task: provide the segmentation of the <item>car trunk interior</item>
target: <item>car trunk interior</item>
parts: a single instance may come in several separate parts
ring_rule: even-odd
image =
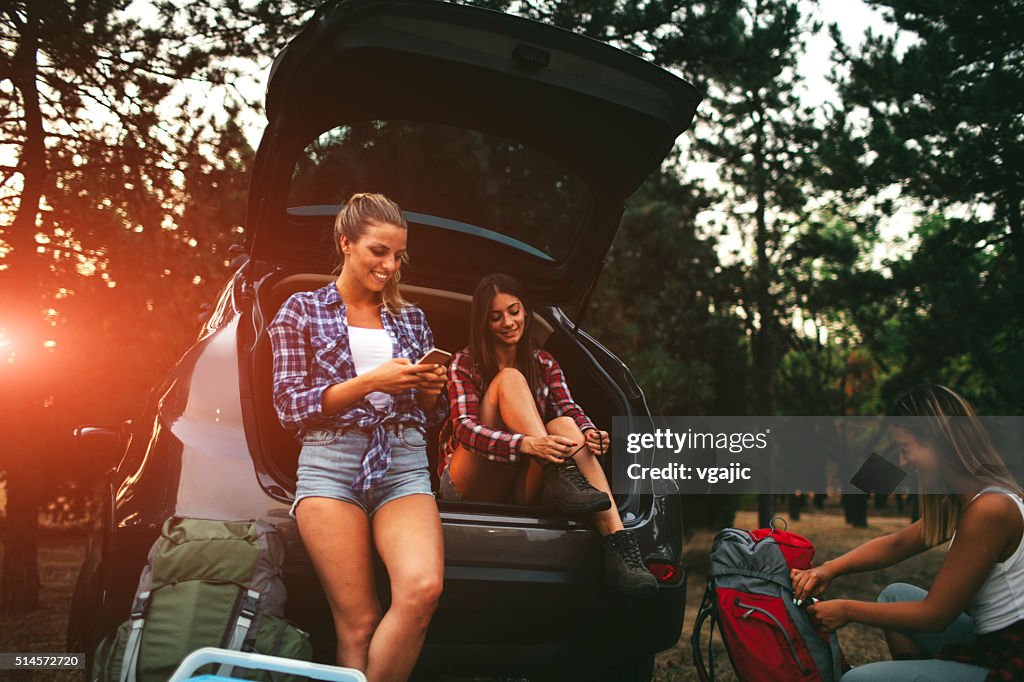
[[[626,414],[627,408],[585,354],[566,332],[544,317],[544,310],[535,311],[534,333],[540,346],[552,353],[564,371],[573,398],[599,428],[610,430],[612,416]],[[269,339],[264,328],[257,337],[253,358],[255,401],[261,455],[264,465],[283,488],[293,493],[300,445],[279,423],[272,399],[273,358]],[[406,299],[416,304],[425,312],[437,346],[453,353],[467,345],[471,295],[404,283],[401,288]],[[262,283],[257,293],[259,312],[268,324],[285,300],[297,291],[318,289],[335,278],[321,274],[289,274],[275,281]],[[442,500],[438,498],[439,508],[519,516],[562,517],[544,508],[518,505]],[[439,449],[438,437],[443,423],[427,430],[427,446],[432,486],[436,492],[438,484],[437,461]],[[602,459],[606,473],[611,478],[610,449]]]

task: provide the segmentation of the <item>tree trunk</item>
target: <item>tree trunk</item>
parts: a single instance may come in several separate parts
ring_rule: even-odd
[[[39,607],[39,577],[37,547],[39,507],[42,487],[39,483],[41,475],[34,461],[21,466],[7,468],[7,495],[6,516],[3,535],[3,561],[0,579],[0,612],[5,614],[26,613]]]
[[[790,519],[794,521],[799,520],[804,506],[806,498],[805,495],[799,494],[791,494],[787,496],[788,515]]]
[[[39,31],[38,5],[27,2],[19,42],[10,63],[13,84],[22,97],[25,141],[20,151],[19,166],[23,181],[18,211],[4,237],[11,249],[4,259],[7,269],[1,273],[5,302],[5,320],[18,332],[12,340],[15,356],[3,369],[4,387],[0,401],[4,449],[0,455],[0,464],[7,472],[7,513],[3,536],[4,554],[0,584],[0,607],[7,612],[29,610],[38,607],[39,579],[36,543],[42,462],[36,451],[43,422],[39,417],[48,393],[50,359],[44,349],[46,326],[41,314],[43,284],[48,272],[48,263],[36,252],[39,208],[48,177],[44,131],[38,86],[38,63]]]
[[[842,503],[846,513],[846,521],[855,527],[866,528],[868,516],[868,495],[856,493],[852,494],[842,494]]]
[[[1010,241],[1015,261],[1015,270],[1018,275],[1024,276],[1024,215],[1022,215],[1022,199],[1018,193],[1009,188],[1001,200],[1003,210],[1010,228],[1008,237]],[[1004,155],[1002,160],[1006,161],[1008,156]]]
[[[764,112],[760,104],[760,98],[756,98],[758,123],[754,147],[755,196],[756,200],[755,212],[756,230],[755,239],[756,255],[754,284],[756,304],[759,319],[757,329],[752,339],[754,392],[755,396],[755,415],[771,417],[774,413],[774,376],[775,372],[774,309],[771,298],[772,269],[767,249],[769,234],[766,215],[766,186]],[[760,494],[758,500],[758,523],[761,528],[767,528],[775,514],[775,500],[772,494]],[[765,461],[766,471],[771,471],[771,461]],[[772,482],[768,481],[769,489],[773,489]]]

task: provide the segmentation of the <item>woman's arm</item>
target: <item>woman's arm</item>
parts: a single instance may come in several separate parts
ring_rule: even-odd
[[[269,326],[268,331],[273,349],[274,381],[273,391],[275,407],[280,421],[285,428],[297,430],[313,420],[337,413],[363,399],[369,392],[380,391],[393,394],[415,387],[420,381],[418,376],[423,370],[405,358],[393,358],[370,371],[334,384],[311,387],[309,369],[313,362],[308,330],[308,318],[301,299],[295,296],[286,300]]]
[[[541,364],[544,370],[544,379],[549,387],[553,410],[557,416],[568,416],[572,418],[582,432],[596,428],[592,421],[588,418],[581,407],[573,400],[563,372],[555,358],[548,352],[542,349],[540,353]]]
[[[322,393],[322,414],[331,415],[341,411],[364,398],[367,394],[376,390],[370,383],[371,379],[366,373],[353,377],[342,382],[330,385]]]
[[[839,576],[887,567],[895,564],[928,549],[923,532],[923,522],[919,520],[897,532],[873,539],[834,559],[825,562],[820,566],[806,570],[794,569],[791,573],[795,598],[801,601],[818,595],[825,591],[832,580]]]
[[[608,449],[610,445],[610,438],[608,432],[598,429],[588,417],[580,406],[573,399],[563,372],[554,357],[548,351],[541,349],[539,355],[544,374],[544,380],[549,388],[551,399],[551,407],[556,416],[568,416],[573,419],[580,431],[584,436],[584,440],[590,452],[595,455],[603,455]]]
[[[273,396],[275,408],[280,422],[286,429],[297,430],[313,417],[322,416],[322,396],[326,386],[313,387],[309,386],[309,345],[307,317],[300,298],[292,296],[284,302],[266,330],[271,341],[273,361]]]
[[[849,600],[829,600],[811,606],[807,609],[825,631],[831,631],[851,621],[892,630],[933,632],[945,629],[970,603],[989,575],[1007,543],[1016,536],[1017,526],[1006,519],[1020,516],[1016,503],[1004,495],[983,495],[967,506],[957,527],[958,540],[953,543],[925,598],[919,601],[899,602],[872,602]]]
[[[415,364],[405,357],[395,357],[362,374],[332,385],[325,390],[323,397],[323,409],[326,414],[332,414],[359,400],[371,392],[381,392],[396,395],[421,385],[421,376],[426,371],[423,366]]]

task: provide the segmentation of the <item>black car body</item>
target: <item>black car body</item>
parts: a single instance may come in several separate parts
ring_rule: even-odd
[[[193,346],[152,393],[123,440],[102,429],[82,429],[82,440],[107,443],[121,458],[109,476],[109,497],[92,530],[69,621],[69,651],[88,651],[126,617],[139,573],[163,521],[172,514],[223,519],[271,518],[287,541],[288,617],[312,633],[316,661],[334,662],[334,631],[327,602],[287,509],[292,502],[299,445],[279,424],[272,403],[272,358],[265,327],[287,295],[331,282],[334,251],[329,229],[340,202],[353,191],[382,191],[403,206],[410,224],[410,263],[403,267],[403,293],[425,311],[438,346],[454,352],[467,344],[470,293],[481,275],[498,269],[522,281],[536,306],[538,341],[560,361],[576,400],[599,426],[610,430],[612,415],[650,419],[643,393],[624,364],[571,320],[563,310],[581,307],[603,264],[628,197],[662,160],[691,122],[700,97],[688,83],[635,56],[568,31],[485,9],[432,1],[381,0],[327,3],[273,63],[267,94],[268,123],[252,172],[246,231],[247,257],[222,290]],[[625,597],[604,584],[600,537],[587,521],[532,507],[438,500],[445,537],[445,587],[417,669],[462,672],[552,670],[569,660],[582,667],[562,668],[561,679],[583,678],[583,668],[610,679],[648,679],[654,653],[674,645],[681,632],[685,597],[680,496],[657,496],[639,483],[614,495],[625,525],[637,532],[643,554],[660,579],[657,593]],[[433,470],[438,451],[437,427],[427,434]],[[388,604],[386,572],[378,560],[381,599]]]

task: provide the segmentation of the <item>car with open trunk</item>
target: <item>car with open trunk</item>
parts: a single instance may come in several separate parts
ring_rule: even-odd
[[[103,513],[95,520],[75,592],[68,627],[68,651],[88,651],[126,618],[147,552],[168,515],[229,519],[273,519],[286,541],[287,616],[311,635],[316,661],[334,662],[334,631],[328,603],[288,510],[294,496],[299,443],[279,424],[272,401],[272,354],[266,327],[288,295],[321,287],[333,279],[332,221],[343,200],[356,191],[382,192],[402,206],[410,226],[401,292],[424,310],[438,346],[453,352],[467,345],[471,292],[481,276],[498,270],[523,283],[534,305],[537,341],[563,366],[574,398],[599,427],[610,431],[613,415],[639,425],[652,417],[643,392],[623,362],[577,324],[615,234],[627,199],[662,161],[692,121],[700,96],[690,84],[660,67],[606,44],[556,27],[487,9],[427,0],[359,0],[327,3],[273,62],[266,95],[267,125],[251,171],[244,257],[221,291],[190,348],[154,389],[125,432],[94,426],[78,430],[83,446],[105,448],[117,465],[109,470]],[[645,481],[613,495],[625,526],[636,532],[645,561],[660,581],[654,594],[625,595],[604,583],[600,537],[587,520],[537,507],[437,499],[445,534],[445,583],[416,674],[524,674],[532,678],[649,680],[655,653],[676,644],[682,625],[685,599],[680,496],[654,494]],[[427,434],[433,484],[437,485],[438,425]],[[377,560],[382,603],[388,605],[386,570]],[[627,455],[610,450],[602,459],[611,479],[612,457]]]

